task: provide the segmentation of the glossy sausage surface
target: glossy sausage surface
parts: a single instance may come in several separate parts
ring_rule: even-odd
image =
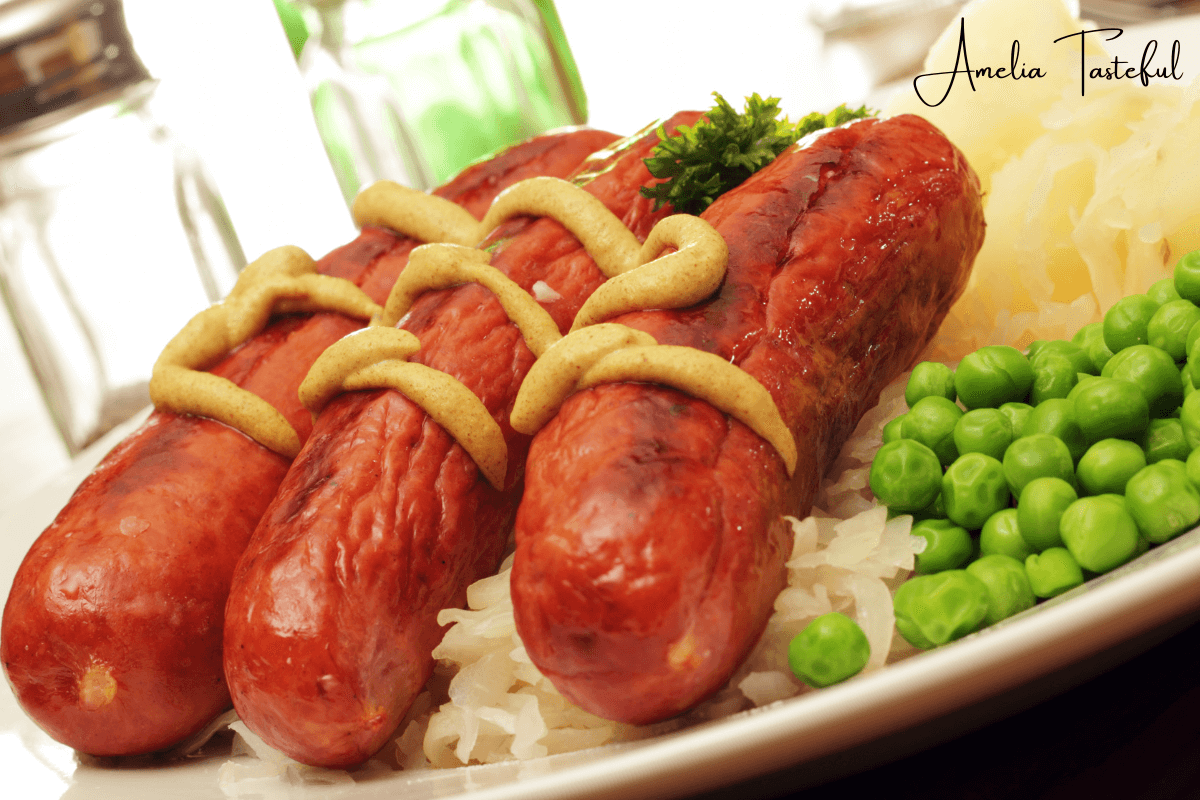
[[[4,610],[0,652],[6,676],[23,709],[56,740],[96,755],[131,755],[167,748],[196,732],[230,704],[221,659],[224,608],[235,564],[289,466],[289,461],[220,422],[156,411],[145,424],[115,448],[86,479],[22,561]],[[311,415],[300,404],[295,391],[311,363],[330,344],[363,324],[333,313],[279,318],[212,369],[279,408],[303,439],[311,431]],[[614,138],[600,131],[578,131],[537,138],[467,170],[436,192],[481,216],[501,189],[528,176],[568,174],[590,153]],[[416,242],[377,228],[367,228],[356,240],[321,259],[317,271],[353,280],[382,302]]]
[[[701,401],[664,386],[629,383],[603,385],[572,396],[533,441],[527,463],[526,488],[517,519],[512,591],[517,627],[532,660],[566,697],[597,715],[634,724],[662,720],[694,706],[724,683],[760,637],[783,581],[791,533],[782,515],[807,515],[824,471],[884,386],[915,360],[962,289],[985,231],[978,182],[961,155],[929,122],[905,115],[885,121],[866,120],[826,132],[803,148],[793,148],[702,214],[725,237],[730,253],[726,282],[712,299],[687,310],[634,312],[611,320],[651,333],[660,344],[686,345],[718,354],[750,373],[770,391],[797,443],[801,460],[791,481],[778,454],[750,429]]]
[[[320,414],[311,440],[301,452],[238,567],[226,615],[226,672],[236,709],[245,723],[268,743],[304,763],[340,767],[363,762],[385,744],[433,670],[431,652],[445,631],[435,620],[441,608],[464,605],[467,585],[496,571],[511,534],[529,438],[512,430],[508,418],[518,389],[534,357],[492,293],[475,283],[422,295],[399,325],[417,336],[422,348],[410,359],[452,375],[480,398],[502,429],[508,447],[506,484],[501,491],[488,484],[464,450],[417,405],[393,390],[351,392],[334,399]],[[486,239],[492,265],[535,296],[534,284],[541,280],[554,292],[540,301],[563,332],[603,276],[575,236],[552,218],[519,218],[504,224]],[[659,139],[649,130],[601,153],[574,178],[642,239],[669,208],[653,212],[653,202],[639,196],[639,188],[652,180],[642,161]],[[668,120],[667,127],[695,122],[699,114],[687,113]]]

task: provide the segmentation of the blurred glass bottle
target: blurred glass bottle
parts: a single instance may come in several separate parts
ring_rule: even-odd
[[[223,205],[194,152],[183,146],[151,111],[155,83],[133,50],[120,0],[0,0],[0,289],[55,425],[72,455],[147,404],[149,373],[160,350],[193,314],[227,294],[245,260]]]
[[[501,148],[547,130],[587,122],[586,101],[581,82],[552,0],[464,0],[413,2],[383,0],[276,0],[309,90],[317,125],[347,202],[363,187],[383,178],[425,190],[444,181],[469,164]]]

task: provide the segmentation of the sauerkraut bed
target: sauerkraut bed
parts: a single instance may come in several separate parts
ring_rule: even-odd
[[[881,440],[883,424],[905,409],[902,377],[886,389],[878,406],[865,416],[822,487],[814,514],[803,520],[791,520],[796,539],[788,565],[788,584],[778,597],[761,642],[724,689],[685,716],[649,726],[634,726],[603,720],[567,702],[530,661],[516,631],[508,582],[511,555],[498,574],[474,583],[468,591],[468,609],[444,609],[438,622],[452,625],[434,654],[440,661],[436,674],[400,729],[394,744],[354,774],[302,765],[271,749],[236,719],[228,724],[238,735],[234,755],[255,755],[256,760],[231,759],[221,769],[221,786],[230,797],[253,795],[266,783],[337,785],[393,769],[441,768],[529,759],[650,737],[812,691],[791,675],[786,656],[787,643],[815,617],[836,609],[854,617],[867,634],[873,651],[867,672],[916,652],[894,632],[891,593],[910,573],[923,540],[910,536],[911,518],[904,516],[888,521],[886,510],[873,502],[866,482],[871,459]]]
[[[1136,80],[1090,80],[1081,91],[1079,47],[1053,41],[1084,29],[1085,24],[1073,19],[1062,2],[975,0],[962,11],[972,67],[1008,64],[1013,40],[1019,40],[1022,62],[1043,67],[1048,77],[1034,80],[985,80],[956,82],[944,103],[930,108],[911,89],[895,95],[886,113],[917,113],[935,123],[962,151],[980,176],[985,193],[986,238],[965,293],[944,323],[929,355],[942,360],[954,360],[986,343],[1024,347],[1036,338],[1068,338],[1124,295],[1142,292],[1154,281],[1167,277],[1177,257],[1200,246],[1200,164],[1194,156],[1200,146],[1200,81],[1161,80],[1146,87]],[[924,72],[953,69],[961,33],[957,19],[931,49]],[[1112,64],[1098,36],[1089,39],[1088,69]]]
[[[1169,273],[1176,257],[1200,245],[1200,161],[1200,84],[1122,82],[1092,85],[1080,94],[1078,50],[1052,46],[1054,39],[1082,29],[1061,2],[977,0],[963,10],[973,64],[1007,64],[1011,42],[1020,38],[1026,62],[1043,66],[1049,77],[1035,81],[980,81],[976,92],[958,85],[943,104],[930,109],[911,90],[898,93],[885,113],[920,113],[942,128],[974,165],[984,185],[988,234],[967,288],[926,352],[926,357],[950,362],[987,343],[1023,347],[1036,338],[1067,338],[1125,294],[1140,292]],[[888,521],[867,488],[867,468],[880,442],[883,422],[904,411],[903,376],[884,392],[878,407],[867,414],[827,477],[811,518],[793,521],[795,541],[787,582],[757,649],[723,690],[686,716],[651,726],[637,727],[607,722],[568,704],[529,661],[514,627],[506,570],[471,587],[468,610],[444,610],[440,621],[454,623],[435,654],[443,661],[391,746],[353,775],[302,766],[271,750],[236,721],[240,749],[259,758],[230,760],[222,769],[222,787],[230,797],[257,792],[268,784],[340,784],[384,770],[446,767],[539,757],[655,735],[808,692],[790,673],[785,660],[787,642],[812,618],[834,609],[854,616],[872,641],[871,671],[916,652],[894,633],[890,592],[909,575],[920,540],[910,537],[908,516]],[[957,19],[930,52],[925,72],[950,69],[959,44]],[[1105,64],[1109,57],[1097,46],[1089,45],[1090,56]]]
[[[476,583],[468,594],[469,610],[443,610],[439,622],[454,623],[433,655],[459,668],[449,683],[449,701],[412,722],[403,758],[412,758],[413,732],[426,724],[422,751],[434,767],[544,756],[609,742],[641,738],[794,696],[806,689],[789,671],[786,654],[789,641],[815,617],[836,609],[853,616],[868,635],[873,655],[867,670],[882,668],[892,651],[912,652],[894,633],[891,592],[911,571],[915,559],[910,517],[887,520],[887,511],[865,498],[870,456],[880,443],[883,422],[903,408],[902,383],[889,389],[890,396],[860,427],[855,448],[847,448],[837,480],[828,481],[819,501],[826,508],[803,520],[791,520],[795,535],[786,588],[780,595],[759,645],[721,692],[682,718],[650,726],[623,725],[600,719],[567,703],[531,663],[515,630],[508,578],[511,556],[498,575]]]

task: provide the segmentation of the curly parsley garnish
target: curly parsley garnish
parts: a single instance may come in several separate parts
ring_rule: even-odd
[[[669,202],[677,212],[698,214],[722,194],[740,184],[756,171],[770,163],[782,152],[801,138],[814,131],[873,115],[865,106],[853,111],[842,105],[827,114],[813,112],[794,125],[786,117],[779,119],[779,98],[763,99],[756,93],[746,99],[744,112],[737,113],[719,93],[714,92],[717,103],[704,119],[693,126],[680,126],[677,135],[668,138],[661,126],[658,131],[661,140],[645,163],[652,176],[667,180],[652,187],[641,187],[641,195],[655,200],[655,211]]]

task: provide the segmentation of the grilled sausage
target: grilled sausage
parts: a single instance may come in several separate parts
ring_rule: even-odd
[[[385,744],[433,670],[432,650],[445,631],[436,618],[441,608],[464,605],[467,585],[496,571],[511,534],[529,437],[515,432],[507,421],[515,395],[535,357],[490,290],[473,283],[422,294],[399,325],[419,338],[421,348],[411,360],[451,375],[478,396],[501,428],[508,451],[504,485],[493,488],[461,446],[420,407],[392,389],[348,392],[334,399],[320,412],[312,438],[300,453],[238,567],[226,614],[225,663],[235,707],[244,722],[267,742],[301,762],[338,768],[363,762]],[[552,218],[519,217],[501,225],[481,246],[491,248],[491,264],[528,292],[541,280],[558,296],[541,302],[561,332],[566,330],[583,302],[605,278],[577,238]],[[642,238],[669,209],[654,210],[638,189],[652,180],[642,161],[659,139],[648,131],[602,154],[574,179]],[[669,119],[668,128],[697,120],[692,112]]]
[[[517,628],[534,663],[568,699],[599,716],[634,724],[660,720],[689,709],[724,684],[761,635],[784,580],[791,535],[782,515],[807,515],[825,469],[883,387],[916,359],[964,285],[984,230],[978,181],[960,153],[930,123],[905,115],[884,121],[864,120],[828,131],[786,152],[702,214],[728,242],[729,260],[725,283],[713,298],[691,309],[632,312],[609,320],[650,333],[659,344],[683,345],[717,354],[753,376],[770,392],[801,454],[791,479],[777,450],[739,421],[678,390],[647,383],[609,383],[573,394],[535,438],[528,455],[525,491],[516,522],[516,554],[511,583]]]
[[[222,669],[223,614],[234,566],[288,468],[289,460],[217,421],[156,410],[147,423],[116,447],[82,484],[52,524],[33,545],[19,569],[4,610],[0,656],[10,684],[24,710],[55,739],[95,756],[139,754],[167,748],[193,734],[231,704]],[[298,402],[297,389],[309,366],[328,345],[363,324],[332,312],[279,318],[211,370],[266,400],[283,414],[303,440],[311,429],[311,414]],[[436,193],[480,216],[504,187],[533,175],[567,175],[590,153],[616,138],[597,131],[574,131],[535,139],[468,169]],[[416,242],[379,228],[366,228],[355,241],[329,254],[318,265],[319,272],[352,280],[381,303]]]

